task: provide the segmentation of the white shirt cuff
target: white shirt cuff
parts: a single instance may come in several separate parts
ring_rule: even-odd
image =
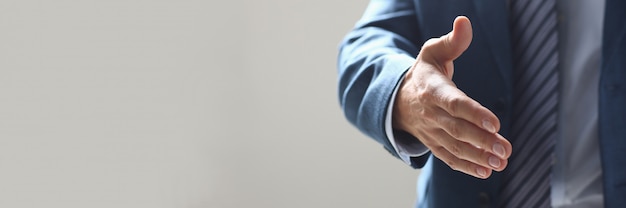
[[[399,156],[406,164],[411,165],[410,157],[416,157],[421,156],[427,153],[429,150],[427,147],[419,142],[414,142],[407,144],[396,140],[393,133],[392,121],[393,107],[395,102],[395,98],[399,88],[400,83],[404,80],[404,76],[398,83],[393,92],[390,102],[388,106],[387,112],[385,120],[385,131],[386,135],[393,147],[396,152]]]

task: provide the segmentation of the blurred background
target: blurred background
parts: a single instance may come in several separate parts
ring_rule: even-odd
[[[415,184],[418,173],[391,156],[379,145],[359,132],[344,119],[337,98],[337,82],[336,55],[339,42],[359,18],[368,2],[354,0],[332,1],[271,0],[267,1],[147,0],[1,0],[0,5],[0,207],[22,208],[41,207],[83,208],[87,207],[150,208],[321,207],[411,207],[415,199]]]

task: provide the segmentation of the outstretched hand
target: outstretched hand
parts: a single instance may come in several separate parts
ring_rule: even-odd
[[[394,105],[393,114],[393,127],[407,132],[418,138],[435,156],[443,161],[453,169],[480,178],[488,178],[493,170],[502,171],[507,165],[512,149],[510,142],[497,133],[500,127],[499,121],[495,114],[459,90],[452,81],[454,70],[453,61],[461,55],[469,46],[472,40],[472,27],[468,18],[461,16],[455,19],[452,31],[441,37],[428,40],[424,45],[414,64],[409,70],[400,86]]]

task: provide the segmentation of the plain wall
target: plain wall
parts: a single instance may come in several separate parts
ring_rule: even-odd
[[[41,207],[77,208],[92,207],[142,208],[321,207],[411,207],[415,199],[415,183],[418,172],[392,157],[378,144],[360,133],[345,120],[337,100],[337,84],[336,55],[339,42],[363,12],[368,1],[347,0],[300,1],[286,0],[254,1],[156,0],[2,0],[0,4],[0,207],[22,208]]]

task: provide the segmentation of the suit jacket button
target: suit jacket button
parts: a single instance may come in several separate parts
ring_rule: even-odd
[[[489,196],[486,192],[480,192],[478,198],[479,196],[479,207],[482,208],[489,208],[490,201]]]

